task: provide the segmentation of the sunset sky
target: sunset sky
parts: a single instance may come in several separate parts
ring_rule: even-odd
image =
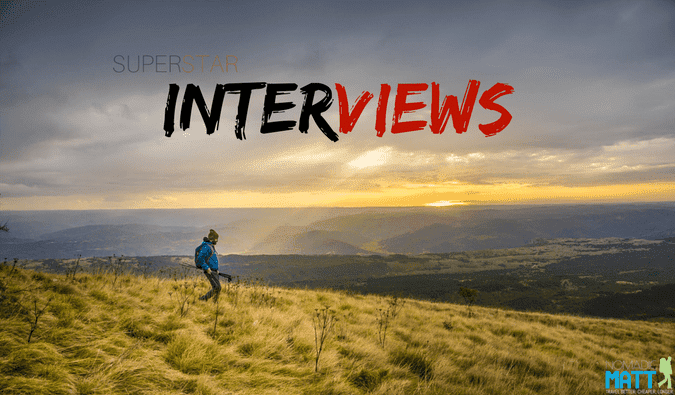
[[[667,1],[470,2],[461,6],[448,2],[360,1],[215,2],[207,1],[2,2],[0,29],[0,210],[340,206],[423,206],[428,205],[675,201],[675,3]],[[239,94],[226,94],[218,130],[208,136],[195,105],[189,130],[178,130],[179,107],[187,84],[199,85],[210,108],[216,84],[236,82],[321,83],[332,88],[334,102],[324,116],[336,133],[340,126],[336,82],[346,87],[350,108],[363,90],[374,95],[351,132],[332,142],[322,134],[312,119],[307,135],[294,130],[269,134],[260,134],[264,89],[253,92],[243,141],[233,134]],[[430,89],[407,100],[424,102],[426,107],[400,120],[431,120],[431,82],[439,83],[441,96],[456,95],[461,104],[469,80],[480,80],[478,96],[497,83],[512,85],[514,93],[495,100],[513,116],[511,123],[498,134],[487,138],[477,126],[497,121],[500,113],[475,105],[467,133],[456,134],[450,120],[443,134],[433,134],[430,129],[398,134],[390,133],[397,84],[426,83]],[[387,115],[387,132],[380,138],[374,128],[380,83],[392,86]],[[171,82],[180,86],[173,137],[164,137],[164,111]],[[143,54],[168,62],[170,54],[193,63],[192,73],[153,64],[132,74]],[[298,120],[304,96],[298,90],[276,100],[295,102],[296,108],[272,116],[271,121]],[[217,56],[224,68],[228,59],[238,61],[225,72],[213,64]]]

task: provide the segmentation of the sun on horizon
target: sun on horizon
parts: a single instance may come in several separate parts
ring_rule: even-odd
[[[428,203],[424,206],[438,207],[442,207],[460,205],[464,205],[469,204],[461,201],[455,201],[441,200],[443,201],[439,201],[431,203]]]

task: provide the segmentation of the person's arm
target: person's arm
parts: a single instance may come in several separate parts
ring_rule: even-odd
[[[213,254],[213,249],[211,246],[208,250],[207,255],[205,259],[205,265],[206,267],[205,272],[208,274],[210,274],[212,269],[210,261]]]
[[[210,265],[215,273],[218,274],[218,261],[217,252],[215,248],[215,246],[213,246],[213,255],[212,257],[214,261],[213,265]]]

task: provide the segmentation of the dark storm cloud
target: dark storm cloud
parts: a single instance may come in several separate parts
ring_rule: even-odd
[[[0,58],[0,69],[2,72],[0,75],[0,108],[5,108],[17,105],[26,101],[28,97],[28,94],[25,88],[12,82],[11,76],[21,71],[21,67],[14,54],[9,53]]]

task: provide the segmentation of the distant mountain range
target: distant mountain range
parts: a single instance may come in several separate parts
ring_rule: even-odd
[[[216,229],[221,235],[217,249],[220,254],[333,254],[338,255],[439,253],[523,246],[537,239],[562,238],[598,238],[607,237],[657,239],[675,236],[675,203],[654,204],[547,206],[471,206],[439,208],[363,208],[263,209],[209,209],[0,212],[0,220],[8,222],[10,233],[0,232],[0,258],[37,259],[119,255],[132,256],[191,255],[209,229]]]

